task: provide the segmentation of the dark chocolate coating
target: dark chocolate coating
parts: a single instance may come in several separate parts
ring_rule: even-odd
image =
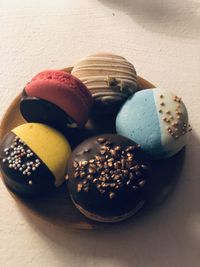
[[[127,100],[128,96],[125,96],[127,95],[121,93],[120,95],[119,93],[114,96],[113,95],[109,96],[107,95],[99,97],[94,98],[94,103],[93,110],[92,110],[94,114],[117,114],[117,113],[120,109],[125,101]]]
[[[150,169],[149,163],[144,153],[139,148],[136,143],[127,138],[114,134],[106,134],[95,137],[89,138],[78,146],[73,152],[68,162],[68,186],[69,192],[73,201],[82,208],[87,211],[102,217],[114,217],[123,215],[128,213],[136,208],[141,201],[145,202],[146,195],[146,191]],[[103,146],[105,146],[105,143],[98,142],[99,137],[111,142],[107,151],[103,156],[108,155],[107,161],[113,156],[109,156],[109,154],[116,146],[120,146],[124,150],[131,146],[135,147],[133,151],[133,158],[131,164],[138,164],[138,166],[144,166],[138,169],[138,176],[135,176],[130,183],[124,175],[122,178],[123,182],[120,188],[114,188],[108,187],[99,190],[97,183],[94,182],[94,178],[99,178],[101,168],[99,172],[95,166],[95,171],[89,181],[87,179],[87,185],[86,192],[83,188],[80,190],[78,189],[79,185],[84,183],[84,177],[81,178],[81,172],[78,174],[76,165],[81,162],[93,160],[95,156],[99,156]],[[114,179],[111,178],[111,172],[115,167],[109,169],[108,174],[110,178],[109,182],[105,182],[112,184]],[[89,163],[86,167],[82,169],[82,172],[88,171],[92,164]],[[116,157],[113,163],[115,163],[120,159]],[[126,157],[128,152],[123,152]],[[127,170],[125,167],[118,167],[122,169],[124,168]],[[139,183],[143,181],[140,187]],[[123,184],[128,182],[129,185]],[[102,191],[106,190],[103,194]]]
[[[33,195],[45,193],[55,188],[55,178],[53,174],[37,155],[32,151],[33,155],[30,159],[32,161],[39,159],[40,163],[39,167],[35,171],[31,172],[31,176],[24,175],[18,170],[14,170],[13,168],[9,168],[9,164],[8,161],[4,162],[2,160],[10,155],[6,155],[4,149],[10,147],[14,142],[16,135],[14,132],[10,132],[3,140],[0,146],[0,168],[3,175],[4,180],[7,186],[13,191],[20,194],[25,195]],[[28,158],[24,157],[23,159],[23,163],[27,163]],[[32,182],[32,184],[29,184],[30,179]]]
[[[22,97],[20,103],[20,110],[22,115],[26,121],[31,122],[35,122],[44,123],[54,127],[55,128],[59,128],[64,126],[66,127],[70,127],[70,125],[75,123],[75,121],[67,114],[60,108],[56,105],[46,100],[40,99],[41,98],[27,96],[25,90],[23,90],[22,95]]]

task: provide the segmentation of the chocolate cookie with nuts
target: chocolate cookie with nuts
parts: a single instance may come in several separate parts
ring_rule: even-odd
[[[76,206],[83,214],[91,219],[102,222],[115,222],[123,220],[134,214],[140,209],[142,208],[145,202],[146,188],[148,181],[150,165],[146,158],[144,153],[140,149],[139,145],[127,138],[114,134],[106,134],[100,136],[89,138],[78,146],[73,152],[69,160],[67,169],[68,177],[68,187],[71,198]]]

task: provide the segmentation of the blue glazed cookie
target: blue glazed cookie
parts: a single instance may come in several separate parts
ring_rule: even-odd
[[[116,129],[118,134],[129,138],[140,144],[142,149],[153,159],[158,159],[171,157],[182,149],[186,143],[187,132],[190,131],[190,127],[188,123],[188,114],[185,106],[181,99],[173,93],[169,91],[158,88],[153,89],[147,89],[138,92],[126,101],[117,116],[116,123]]]

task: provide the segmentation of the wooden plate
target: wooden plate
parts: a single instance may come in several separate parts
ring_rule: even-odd
[[[9,191],[26,214],[28,216],[33,216],[32,220],[37,219],[60,226],[65,227],[76,229],[93,229],[100,228],[106,226],[103,224],[91,221],[86,218],[81,214],[76,209],[69,198],[67,194],[66,186],[64,185],[56,191],[48,195],[35,198],[26,198],[20,197]],[[113,132],[115,131],[114,126],[115,118],[111,117],[103,118],[95,118],[97,119],[92,118],[89,120],[84,129],[78,131],[74,130],[67,131],[66,135],[73,147],[75,146],[86,138],[93,135],[104,133]],[[15,127],[26,122],[25,121],[20,114],[19,107],[21,94],[12,101],[12,102],[5,113],[1,122],[0,131],[0,140],[9,132]],[[153,88],[154,85],[139,76],[138,81],[138,85],[140,90],[147,88]],[[72,69],[70,66],[69,68],[62,69],[70,73]],[[162,168],[164,167],[160,164],[161,171],[163,172]],[[156,195],[155,191],[153,194]],[[170,169],[168,166],[168,170]]]

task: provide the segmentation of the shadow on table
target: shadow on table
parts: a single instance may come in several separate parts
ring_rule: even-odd
[[[117,14],[114,13],[119,10],[126,13],[137,23],[145,29],[149,31],[156,32],[173,36],[198,39],[200,38],[200,16],[199,14],[200,2],[194,1],[184,0],[186,1],[178,0],[170,0],[166,1],[160,0],[98,0],[103,4],[113,9],[113,13],[115,16],[117,20]]]

